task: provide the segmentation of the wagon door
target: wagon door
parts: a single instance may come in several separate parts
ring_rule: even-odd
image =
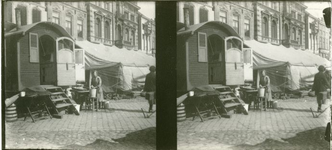
[[[247,82],[252,82],[253,80],[253,68],[252,53],[252,49],[250,48],[243,48],[244,65],[244,80]]]
[[[76,84],[75,69],[75,63],[74,46],[74,42],[70,38],[64,37],[62,37],[57,39],[57,85],[59,86],[63,86],[74,85]]]
[[[237,37],[234,37],[230,36],[232,37],[227,37],[225,40],[225,50],[226,56],[225,54],[226,78],[226,85],[239,85],[244,84],[244,72],[243,53],[242,51],[243,47],[243,43],[241,39]]]
[[[84,82],[85,80],[85,65],[84,54],[84,50],[82,49],[75,49],[75,64],[76,80],[78,82]]]

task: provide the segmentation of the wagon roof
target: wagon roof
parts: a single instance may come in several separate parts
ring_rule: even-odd
[[[222,30],[227,29],[225,30],[229,31],[232,36],[236,36],[239,37],[238,33],[230,26],[228,24],[218,21],[207,21],[209,22],[205,22],[188,26],[188,27],[187,31],[184,27],[182,29],[178,30],[177,35],[183,35],[190,34],[194,34],[195,30],[196,31],[203,26],[209,24],[213,24],[218,26],[221,27]]]
[[[5,32],[5,37],[9,37],[14,35],[18,35],[22,34],[23,35],[32,30],[32,28],[33,28],[39,25],[43,25],[52,27],[59,31],[61,34],[72,39],[72,37],[70,35],[64,28],[57,24],[52,22],[39,22],[31,24],[28,25],[20,26],[18,30],[16,28],[6,33]]]

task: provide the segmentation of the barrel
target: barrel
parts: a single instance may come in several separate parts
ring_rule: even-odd
[[[177,110],[177,121],[179,122],[187,120],[186,119],[185,106],[181,103],[182,104],[178,105]]]
[[[96,98],[96,95],[97,89],[90,89],[90,97],[92,98]]]
[[[16,106],[14,103],[12,104],[8,107],[6,108],[5,117],[7,122],[12,122],[17,120],[17,117]]]
[[[278,109],[278,105],[277,101],[273,101],[273,109]]]
[[[261,87],[260,89],[259,87],[259,97],[264,98],[265,92],[265,88]]]

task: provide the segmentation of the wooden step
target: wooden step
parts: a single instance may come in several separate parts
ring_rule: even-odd
[[[67,107],[72,105],[73,104],[63,103],[61,104],[57,104],[56,107],[57,109]]]
[[[69,98],[59,98],[57,99],[51,99],[53,103],[54,102],[66,100]]]
[[[55,92],[51,93],[51,95],[54,95],[65,94],[64,92]]]
[[[233,94],[233,92],[229,91],[226,91],[222,92],[218,92],[221,94]]]
[[[227,97],[229,98],[225,98],[219,99],[220,101],[224,102],[237,99],[236,97]]]
[[[241,105],[240,103],[226,103],[225,106],[225,108],[229,108]]]
[[[60,89],[62,88],[58,87],[45,87],[46,91],[47,90]]]

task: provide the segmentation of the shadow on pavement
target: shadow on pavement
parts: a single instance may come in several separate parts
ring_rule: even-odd
[[[133,112],[137,112],[142,113],[142,110],[138,109],[137,110],[129,109],[120,109],[114,108],[112,109],[116,111],[120,111]]]
[[[271,139],[267,139],[263,142],[259,144],[255,145],[250,145],[246,144],[238,145],[232,148],[233,150],[252,149],[280,149],[285,150],[283,149],[290,150],[296,149],[300,150],[305,149],[325,150],[330,148],[329,142],[328,142],[324,140],[325,128],[326,127],[319,127],[317,128],[301,132],[296,134],[296,135],[297,136],[286,139],[281,139],[285,141],[286,142],[282,142],[275,140]]]
[[[126,135],[125,137],[117,139],[113,139],[113,141],[109,141],[101,139],[98,139],[94,142],[90,144],[84,145],[86,146],[74,145],[70,145],[63,148],[66,149],[81,149],[96,150],[94,149],[101,150],[110,150],[108,149],[125,150],[138,149],[145,150],[156,149],[156,128],[154,127],[150,127],[152,128],[148,128],[141,130],[132,132]]]
[[[288,110],[292,111],[305,112],[310,112],[312,111],[308,108],[309,109],[301,109],[287,108],[278,108],[282,111]]]

